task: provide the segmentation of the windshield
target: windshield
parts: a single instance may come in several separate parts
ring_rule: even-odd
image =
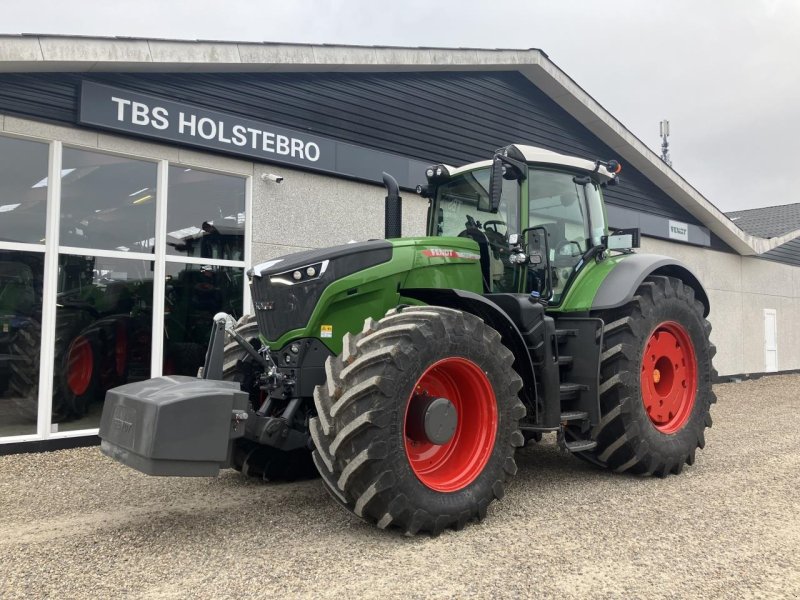
[[[437,234],[445,236],[458,236],[468,227],[481,222],[494,231],[499,231],[504,234],[518,232],[518,185],[516,181],[503,180],[503,191],[498,213],[491,213],[481,209],[489,204],[489,189],[490,168],[483,168],[460,175],[439,187],[437,191],[437,205],[440,210]]]
[[[484,287],[490,291],[514,291],[514,271],[508,260],[509,253],[508,234],[519,232],[519,183],[515,180],[503,180],[502,194],[498,212],[492,213],[485,210],[489,203],[489,190],[490,169],[486,167],[459,175],[437,188],[434,235],[468,237],[477,241],[481,249],[481,260],[484,273]]]

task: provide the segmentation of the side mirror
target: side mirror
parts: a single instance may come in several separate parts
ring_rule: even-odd
[[[640,231],[637,227],[630,229],[621,229],[614,232],[611,235],[602,237],[602,244],[609,250],[628,250],[640,247]]]
[[[492,213],[498,213],[502,193],[503,179],[514,180],[521,182],[525,180],[528,174],[528,167],[523,161],[500,154],[494,154],[490,176],[489,188],[490,204],[488,211]]]
[[[494,213],[498,212],[502,194],[503,180],[503,162],[499,156],[495,156],[492,163],[489,186],[489,199],[490,201],[489,212]]]

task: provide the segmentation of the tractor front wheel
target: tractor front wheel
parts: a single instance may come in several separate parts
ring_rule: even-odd
[[[314,398],[318,415],[309,422],[315,448],[313,456],[326,488],[337,501],[358,516],[380,528],[395,527],[410,535],[422,532],[437,534],[446,528],[462,528],[468,521],[485,517],[489,503],[503,497],[506,483],[516,474],[515,449],[525,444],[518,425],[526,410],[517,395],[523,383],[512,367],[514,356],[501,342],[500,334],[474,315],[446,308],[427,306],[392,309],[380,322],[368,319],[362,332],[355,336],[345,335],[341,356],[329,358],[326,364],[327,385],[316,387]]]
[[[632,301],[624,307],[598,314],[605,321],[600,388],[601,420],[591,433],[598,446],[594,450],[576,455],[591,462],[620,472],[625,471],[637,474],[663,476],[680,473],[684,465],[694,463],[696,450],[705,445],[704,430],[711,426],[710,405],[716,401],[712,388],[714,346],[709,339],[711,327],[703,315],[703,306],[695,297],[692,289],[676,278],[653,275],[640,285]]]

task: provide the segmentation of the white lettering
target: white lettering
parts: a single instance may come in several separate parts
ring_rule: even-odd
[[[305,147],[305,153],[306,159],[315,162],[319,159],[320,151],[319,146],[313,142],[308,142]],[[312,149],[313,151],[313,157],[312,154]]]
[[[168,111],[163,107],[158,106],[153,108],[152,115],[152,119],[151,123],[154,128],[159,130],[163,130],[168,128],[169,124],[167,119],[168,115]]]
[[[146,104],[136,102],[132,102],[132,123],[138,125],[147,125],[150,123],[149,114],[149,110]]]
[[[289,140],[286,136],[280,135],[276,135],[276,152],[281,155],[289,155]]]
[[[262,148],[264,152],[268,152],[273,153],[275,152],[274,146],[274,142],[275,134],[270,132],[263,132],[263,141]]]
[[[241,125],[235,125],[232,129],[233,140],[233,144],[240,146],[244,146],[247,142],[245,133],[246,131],[245,127]]]
[[[258,148],[257,147],[257,138],[262,132],[259,130],[248,127],[247,131],[251,133],[251,147],[254,149]]]
[[[300,159],[304,159],[304,145],[301,139],[293,138],[291,140],[291,156],[295,157],[296,153],[298,154]]]
[[[125,113],[124,107],[131,104],[130,100],[114,97],[112,95],[111,100],[117,103],[117,121],[124,121]]]
[[[205,117],[198,120],[198,131],[199,135],[205,139],[209,140],[216,137],[217,127],[216,123],[210,118]],[[205,124],[209,126],[209,128],[204,128]]]
[[[179,133],[183,134],[186,126],[190,127],[189,135],[194,136],[196,135],[196,117],[193,113],[189,115],[190,119],[186,120],[185,114],[181,111],[179,114]]]
[[[224,136],[224,131],[225,125],[223,121],[219,121],[219,134],[218,138],[220,142],[229,144],[231,143],[231,139]]]

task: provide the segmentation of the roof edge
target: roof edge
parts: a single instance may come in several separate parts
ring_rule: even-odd
[[[0,35],[0,72],[41,71],[95,72],[100,71],[223,71],[340,70],[344,71],[395,70],[483,69],[496,70],[537,61],[542,51],[530,49],[424,48],[282,43],[278,42],[249,42],[173,40],[137,38],[78,37],[51,35]]]

